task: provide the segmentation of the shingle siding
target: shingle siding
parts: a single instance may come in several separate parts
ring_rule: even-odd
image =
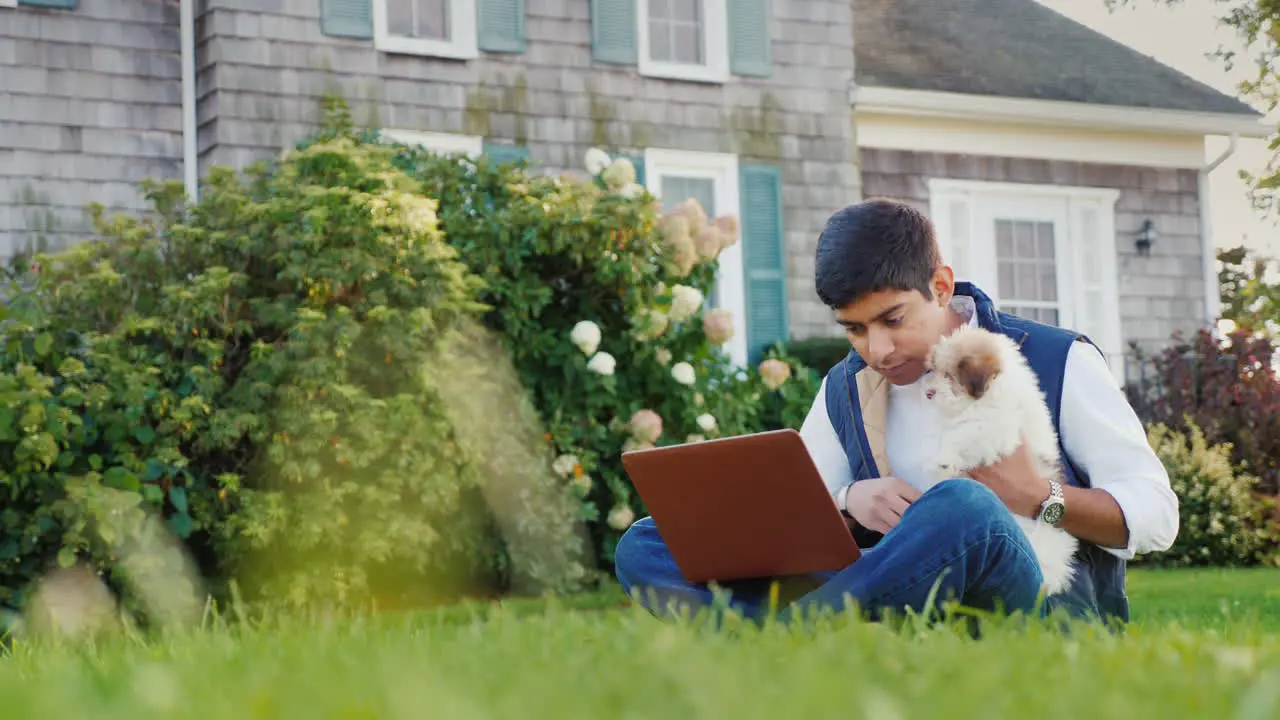
[[[75,11],[49,10],[28,7],[0,8],[0,167],[0,257],[33,245],[61,247],[85,236],[89,229],[85,205],[94,200],[116,212],[148,209],[137,187],[144,178],[177,178],[181,176],[181,85],[177,4],[128,0],[84,0]]]
[[[479,135],[526,145],[534,162],[551,172],[581,169],[583,155],[593,144],[634,155],[652,147],[740,154],[740,159],[775,161],[782,167],[791,335],[805,337],[835,327],[813,293],[812,258],[817,236],[830,212],[859,198],[847,92],[853,71],[852,6],[843,0],[773,0],[773,72],[769,78],[733,78],[721,85],[646,78],[633,66],[608,65],[592,61],[590,3],[583,0],[528,0],[525,23],[528,48],[522,54],[486,54],[467,62],[379,52],[372,41],[328,37],[321,33],[320,4],[314,0],[208,0],[200,20],[201,172],[212,163],[239,165],[277,152],[315,130],[323,95],[339,91],[350,101],[355,121],[386,127]]]
[[[1148,350],[1166,343],[1175,331],[1192,332],[1204,323],[1205,285],[1203,281],[1198,179],[1196,170],[1111,166],[1066,161],[984,157],[862,148],[860,152],[863,189],[867,197],[888,196],[909,202],[925,212],[930,211],[927,181],[929,177],[1115,188],[1121,192],[1116,206],[1115,227],[1122,340],[1127,346],[1122,349],[1106,349],[1108,353],[1126,349],[1131,340]],[[1160,235],[1149,256],[1139,256],[1135,246],[1135,233],[1145,219],[1152,219]]]

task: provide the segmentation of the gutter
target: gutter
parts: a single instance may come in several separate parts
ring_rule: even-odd
[[[1006,97],[925,90],[918,90],[853,84],[849,89],[849,101],[857,113],[878,114],[991,123],[996,122],[1086,129],[1183,135],[1217,135],[1238,134],[1244,137],[1264,138],[1274,133],[1274,127],[1266,125],[1261,116],[1241,114],[1128,107],[1065,101]]]
[[[1237,151],[1239,134],[1234,133],[1229,136],[1229,145],[1218,157],[1198,171],[1198,188],[1202,250],[1203,279],[1205,290],[1205,319],[1207,329],[1216,334],[1217,321],[1221,311],[1221,300],[1217,268],[1216,249],[1212,228],[1209,175]]]
[[[194,0],[179,0],[180,8],[180,21],[182,102],[183,168],[185,190],[190,202],[195,203],[199,200],[196,89],[196,60],[195,53]]]

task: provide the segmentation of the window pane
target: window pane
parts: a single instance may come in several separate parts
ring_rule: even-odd
[[[1037,267],[1035,263],[1022,262],[1017,264],[1017,283],[1018,293],[1016,297],[1019,300],[1039,300]]]
[[[1059,322],[1059,315],[1056,309],[1042,308],[1040,312],[1039,322],[1055,326],[1058,326]]]
[[[450,38],[449,27],[449,17],[448,12],[449,0],[418,0],[419,15],[417,24],[419,37],[446,40]]]
[[[675,27],[674,49],[675,60],[682,63],[697,64],[702,64],[701,29],[697,24],[680,24]]]
[[[386,4],[388,32],[392,35],[413,37],[414,33],[414,0],[387,0]]]
[[[666,21],[650,19],[650,31],[649,48],[650,58],[655,61],[671,61],[673,57],[670,34],[670,24]]]
[[[650,19],[667,19],[670,17],[669,13],[668,0],[650,0],[649,5],[649,13]],[[678,5],[678,0],[671,0]]]
[[[1052,302],[1057,301],[1056,282],[1056,270],[1053,264],[1049,263],[1041,263],[1039,266],[1039,286],[1040,294],[1038,299],[1043,301]]]
[[[1028,222],[1016,222],[1014,230],[1015,252],[1015,257],[1030,259],[1036,257],[1035,232],[1034,225]]]
[[[714,218],[718,212],[715,206],[715,185],[714,180],[707,178],[686,177],[671,175],[662,175],[662,200],[665,211],[669,211],[690,197],[694,198],[699,202],[709,218]]]
[[[998,263],[999,273],[999,277],[997,291],[1001,297],[1013,298],[1017,298],[1016,280],[1014,263],[1002,260]]]
[[[697,23],[701,21],[701,0],[671,0],[674,10],[674,19],[681,21],[688,22]]]
[[[1051,223],[1039,223],[1037,233],[1038,248],[1037,249],[1037,256],[1043,260],[1053,260],[1055,256],[1054,249],[1054,225]]]
[[[1012,222],[1005,220],[997,220],[995,224],[996,228],[997,248],[997,255],[1001,258],[1011,258],[1013,255],[1013,235]]]

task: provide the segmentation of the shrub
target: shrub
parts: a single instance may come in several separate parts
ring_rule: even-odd
[[[812,368],[823,377],[833,367],[843,361],[852,349],[849,342],[845,337],[814,337],[793,341],[786,344],[786,352],[808,367]]]
[[[19,461],[5,467],[12,502],[7,502],[0,572],[4,587],[22,587],[51,556],[68,566],[78,554],[108,567],[117,558],[94,542],[73,498],[105,487],[133,496],[132,505],[160,510],[174,533],[191,544],[206,575],[238,579],[250,595],[299,602],[309,599],[390,603],[494,578],[500,547],[479,493],[480,473],[473,457],[461,447],[428,368],[443,336],[484,308],[475,300],[480,285],[440,236],[434,201],[417,194],[418,184],[391,166],[392,150],[335,138],[238,174],[221,168],[209,175],[201,203],[185,208],[179,185],[152,186],[155,218],[96,220],[101,239],[37,260],[39,272],[30,291],[18,290],[0,383],[13,415],[0,419],[0,452]]]
[[[1151,425],[1148,430],[1149,442],[1168,470],[1172,487],[1180,502],[1180,531],[1172,548],[1165,552],[1142,556],[1140,562],[1166,566],[1240,566],[1270,562],[1277,552],[1275,529],[1267,515],[1267,504],[1253,494],[1259,478],[1231,465],[1229,445],[1221,444],[1211,445],[1198,427],[1188,419],[1189,432],[1177,432],[1162,424]]]
[[[1272,364],[1276,349],[1268,339],[1239,331],[1228,334],[1221,342],[1202,329],[1189,342],[1176,335],[1171,345],[1142,366],[1144,375],[1129,388],[1130,397],[1146,422],[1163,424],[1181,432],[1190,432],[1191,423],[1202,430],[1209,444],[1229,444],[1233,462],[1242,464],[1261,479],[1258,491],[1270,495],[1280,494],[1280,382]]]
[[[709,219],[693,199],[664,214],[655,199],[635,181],[635,170],[626,159],[612,160],[599,149],[587,154],[591,175],[558,177],[533,175],[518,165],[440,155],[418,147],[400,146],[396,164],[421,182],[424,194],[438,201],[444,236],[485,286],[480,299],[491,308],[483,322],[500,336],[546,429],[546,451],[556,473],[579,493],[581,517],[588,522],[596,552],[608,563],[618,536],[643,510],[623,470],[619,456],[626,449],[678,443],[754,431],[773,426],[799,427],[817,386],[813,374],[774,347],[764,355],[760,367],[738,370],[729,363],[722,343],[742,329],[738,320],[706,305],[720,251],[737,241],[737,221],[731,216]],[[332,119],[320,137],[363,137],[331,108]]]

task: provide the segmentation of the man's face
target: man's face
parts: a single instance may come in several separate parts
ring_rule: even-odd
[[[843,326],[854,349],[873,369],[895,385],[909,385],[926,373],[925,361],[933,345],[946,333],[954,329],[955,317],[948,307],[954,291],[954,284],[949,268],[941,268],[934,276],[932,283],[933,297],[926,297],[917,291],[886,290],[873,293],[835,311],[836,320]]]

